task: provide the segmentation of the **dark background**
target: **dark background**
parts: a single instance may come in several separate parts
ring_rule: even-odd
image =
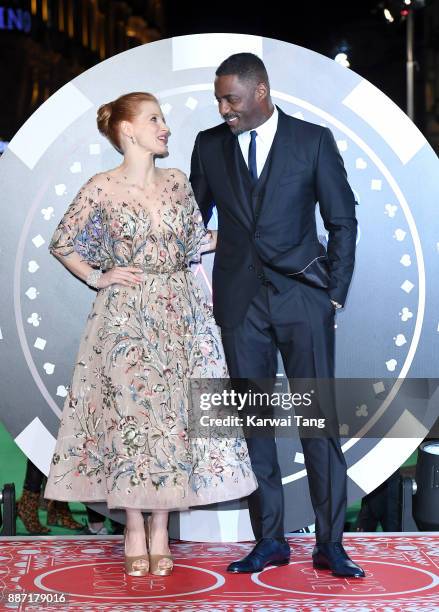
[[[375,84],[401,106],[405,108],[405,22],[387,23],[377,2],[373,0],[318,2],[289,1],[285,2],[262,2],[259,9],[255,8],[256,2],[224,3],[221,7],[197,0],[190,3],[171,1],[164,3],[169,7],[166,12],[168,33],[173,36],[185,34],[207,32],[232,32],[259,35],[278,39],[305,47],[327,56],[334,58],[340,46],[347,46],[351,68]],[[422,37],[419,27],[423,25],[420,17],[417,30],[417,53],[423,53]],[[189,3],[191,10],[186,10]]]
[[[404,110],[406,110],[406,19],[400,11],[406,9],[414,10],[415,95],[415,121],[434,147],[439,147],[439,0],[413,0],[410,7],[405,6],[404,0],[308,1],[287,0],[224,2],[169,0],[0,0],[0,9],[4,8],[4,28],[0,28],[0,66],[2,79],[0,102],[0,139],[9,140],[31,113],[57,89],[83,71],[108,57],[132,47],[163,38],[188,34],[214,32],[227,32],[251,34],[275,38],[305,47],[332,58],[342,49],[347,53],[351,68],[379,88]],[[32,30],[27,33],[7,29],[6,14],[8,8],[29,11],[32,19]],[[396,20],[388,24],[383,11],[387,5]]]

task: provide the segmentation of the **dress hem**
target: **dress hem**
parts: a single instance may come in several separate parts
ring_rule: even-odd
[[[68,497],[70,496],[45,497],[45,499],[54,499],[58,501],[73,502],[81,503],[85,504],[90,503],[106,503],[108,510],[113,510],[129,508],[144,511],[142,512],[155,511],[165,511],[169,512],[180,511],[186,511],[191,509],[195,509],[199,506],[206,506],[235,500],[239,500],[247,497],[257,489],[257,485],[238,497],[233,495],[229,496],[221,496],[221,498],[217,498],[200,501],[199,503],[176,507],[150,506],[147,507],[134,504],[125,506],[119,505],[109,505],[107,499],[82,499],[77,496]]]

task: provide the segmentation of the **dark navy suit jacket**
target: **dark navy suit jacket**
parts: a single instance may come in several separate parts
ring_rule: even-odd
[[[233,327],[241,322],[264,277],[268,279],[281,291],[288,289],[298,276],[288,276],[283,268],[305,269],[312,282],[313,273],[320,272],[315,266],[322,264],[315,217],[315,208],[317,201],[328,234],[327,253],[324,257],[327,273],[327,290],[331,299],[344,304],[353,272],[355,253],[356,234],[355,199],[348,182],[344,165],[333,136],[328,128],[290,117],[279,109],[278,126],[271,150],[258,184],[253,190],[249,186],[249,174],[241,153],[238,141],[225,123],[198,133],[192,155],[190,180],[206,226],[212,213],[212,207],[216,205],[218,213],[218,240],[213,269],[213,302],[215,319],[220,326]]]

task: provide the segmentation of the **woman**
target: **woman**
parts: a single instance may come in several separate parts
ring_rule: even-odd
[[[98,108],[98,129],[124,157],[120,166],[92,177],[78,193],[54,233],[49,249],[69,270],[98,291],[82,337],[69,394],[66,399],[57,442],[44,496],[67,501],[106,501],[109,508],[126,508],[125,571],[130,575],[168,575],[173,571],[167,533],[168,511],[246,496],[257,487],[243,439],[203,440],[197,444],[187,436],[188,402],[188,379],[227,376],[223,353],[211,309],[187,264],[200,252],[214,249],[214,240],[205,229],[188,180],[180,170],[155,168],[155,158],[167,155],[169,131],[156,98],[149,93],[130,93]],[[150,511],[146,543],[142,511]]]

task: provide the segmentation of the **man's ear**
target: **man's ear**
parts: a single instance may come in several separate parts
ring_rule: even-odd
[[[265,99],[268,95],[269,91],[266,83],[263,82],[259,82],[256,88],[256,97],[258,101],[261,101]]]

